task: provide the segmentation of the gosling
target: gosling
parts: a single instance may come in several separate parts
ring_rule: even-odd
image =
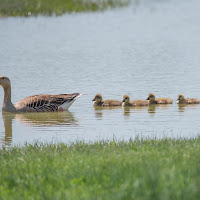
[[[147,96],[149,97],[145,100],[149,100],[149,103],[150,105],[155,104],[172,104],[173,102],[173,100],[169,98],[158,98],[156,99],[154,94],[152,93],[151,93]]]
[[[185,98],[183,94],[180,94],[178,95],[177,104],[200,104],[200,100],[196,98]]]
[[[122,106],[127,107],[129,106],[130,107],[144,106],[148,106],[149,105],[149,101],[145,100],[135,100],[130,102],[130,97],[128,95],[124,95],[123,97]]]
[[[94,101],[93,106],[122,106],[122,102],[117,100],[105,100],[104,102],[101,94],[97,94],[92,101]]]

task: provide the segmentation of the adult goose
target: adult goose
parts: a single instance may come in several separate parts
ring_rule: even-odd
[[[145,100],[149,100],[149,104],[152,104],[150,105],[155,104],[172,104],[173,102],[173,100],[169,98],[158,98],[156,99],[154,94],[152,93],[151,93],[147,96],[149,97]]]
[[[196,98],[185,98],[183,94],[180,94],[178,95],[177,104],[200,104],[200,100]]]
[[[144,106],[148,106],[149,104],[150,103],[146,100],[138,100],[130,101],[130,99],[129,95],[124,95],[123,98],[122,102],[123,102],[122,106],[125,107],[131,107]]]
[[[0,76],[0,85],[3,87],[4,91],[4,98],[2,107],[2,111],[11,112],[51,112],[67,110],[72,104],[75,100],[81,96],[81,94],[77,93],[69,94],[49,95],[45,94],[41,95],[36,95],[27,97],[23,99],[15,104],[12,104],[11,99],[11,84],[9,78],[5,76]]]
[[[122,106],[122,102],[117,100],[107,100],[103,101],[103,98],[101,94],[96,94],[98,95],[95,95],[94,99],[91,101],[94,101],[93,106]]]

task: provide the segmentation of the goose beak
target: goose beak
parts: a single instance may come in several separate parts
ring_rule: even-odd
[[[125,102],[125,100],[122,100],[122,102]]]
[[[91,100],[94,101],[95,101],[95,99]]]
[[[149,100],[149,96],[148,98],[145,100]]]

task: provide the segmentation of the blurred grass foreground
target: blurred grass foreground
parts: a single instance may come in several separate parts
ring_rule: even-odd
[[[101,11],[105,10],[109,8],[113,8],[127,6],[130,2],[130,0],[0,0],[0,16],[24,16],[35,15],[33,16],[40,15],[61,15],[65,13],[80,12],[86,12]]]
[[[102,200],[135,199],[170,200],[174,199],[179,200],[191,200],[200,199],[200,137],[194,139],[164,139],[160,140],[152,139],[140,139],[118,142],[114,141],[101,141],[89,144],[82,142],[73,143],[69,145],[63,144],[54,144],[36,143],[33,145],[26,145],[22,147],[15,147],[8,149],[0,149],[0,199],[10,200],[15,199],[73,199],[91,200],[95,199]]]

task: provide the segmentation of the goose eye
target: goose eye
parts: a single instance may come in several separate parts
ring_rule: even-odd
[[[3,77],[2,79],[4,79]]]

